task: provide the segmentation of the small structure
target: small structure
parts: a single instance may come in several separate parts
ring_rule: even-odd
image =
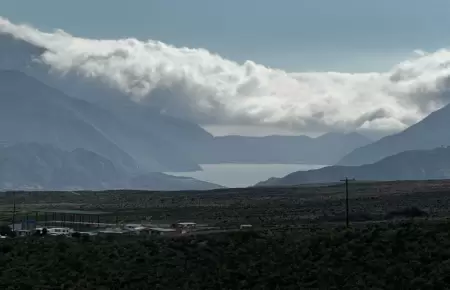
[[[14,231],[26,230],[28,228],[22,223],[13,223],[15,224],[10,224],[9,227]]]
[[[47,235],[56,236],[69,236],[74,232],[73,229],[66,227],[48,227],[50,228],[42,227],[38,227],[37,229],[36,227],[36,232],[42,233],[44,229],[47,229]]]
[[[56,226],[65,227],[69,225],[75,228],[79,231],[86,228],[110,226],[113,224],[102,223],[99,216],[109,216],[113,214],[109,212],[97,211],[71,210],[73,209],[65,210],[67,209],[47,209],[45,210],[40,210],[35,212],[34,224],[38,224],[46,226]]]
[[[30,236],[34,233],[33,232],[32,230],[18,230],[14,231],[16,232],[18,237],[23,237]]]
[[[195,229],[197,224],[193,222],[180,222],[175,224],[175,228],[182,234],[184,234],[191,231]]]
[[[188,229],[192,229],[196,228],[196,225],[198,225],[194,222],[180,222],[176,224],[176,227],[179,228]]]
[[[128,224],[123,227],[124,230],[130,232],[128,233],[138,235],[145,234],[150,234],[150,232],[149,228],[138,224]]]
[[[17,237],[23,237],[32,235],[34,232],[34,231],[30,229],[28,224],[22,223],[17,223],[9,225],[10,229],[16,233]]]

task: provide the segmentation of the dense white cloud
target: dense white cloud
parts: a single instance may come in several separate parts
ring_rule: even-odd
[[[176,108],[175,112],[199,122],[214,124],[233,125],[237,124],[278,126],[291,129],[313,131],[355,130],[392,131],[400,130],[417,121],[433,111],[449,102],[450,51],[444,49],[430,54],[417,49],[413,58],[401,63],[384,73],[359,73],[355,74],[332,72],[322,73],[291,73],[257,64],[251,61],[240,64],[226,59],[202,49],[179,48],[151,40],[144,42],[133,39],[109,40],[95,40],[78,38],[59,30],[52,33],[45,33],[25,25],[15,25],[0,17],[0,31],[46,49],[40,60],[56,71],[63,73],[75,72],[90,78],[96,78],[126,93],[138,101],[152,101],[156,91],[166,92],[158,96],[165,98],[164,106],[169,110]]]

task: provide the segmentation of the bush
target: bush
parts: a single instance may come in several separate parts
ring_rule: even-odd
[[[90,235],[86,234],[82,234],[84,235],[81,235],[81,241],[84,242],[89,242],[90,240]]]
[[[389,212],[386,216],[386,219],[391,219],[397,217],[406,217],[410,218],[421,217],[428,217],[429,215],[428,213],[416,207],[409,207],[411,208],[407,208],[399,210]]]
[[[81,236],[82,235],[78,232],[74,232],[74,234],[73,232],[71,236],[74,238],[75,238],[79,239]]]
[[[1,225],[0,228],[0,235],[5,236],[11,236],[12,232],[13,232],[11,228],[7,225]]]
[[[274,231],[225,233],[216,235],[152,240],[118,239],[110,242],[105,239],[94,239],[87,244],[75,239],[14,239],[6,240],[0,244],[0,252],[6,253],[1,259],[8,259],[7,263],[0,263],[0,285],[5,289],[142,289],[340,289],[428,289],[431,284],[437,289],[445,289],[448,284],[446,273],[450,271],[450,234],[447,227],[424,222],[418,223],[409,222],[404,224],[371,225],[362,229],[318,229],[314,232],[305,230],[296,232],[286,231],[279,233]]]

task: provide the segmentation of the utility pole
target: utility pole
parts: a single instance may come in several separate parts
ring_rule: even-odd
[[[16,207],[16,203],[15,199],[16,195],[14,191],[13,193],[13,208],[12,223],[12,230],[14,233],[15,229],[15,217]]]
[[[339,181],[345,182],[346,200],[346,226],[348,229],[349,225],[349,195],[348,184],[349,180],[356,180],[354,179],[348,179],[347,177],[344,179]]]

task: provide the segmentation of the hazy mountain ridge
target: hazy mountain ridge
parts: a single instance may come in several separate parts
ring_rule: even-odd
[[[0,123],[0,140],[10,142],[27,142],[50,143],[62,149],[72,150],[76,148],[83,148],[93,151],[110,159],[116,164],[127,167],[131,170],[152,171],[191,170],[200,168],[195,162],[178,154],[171,144],[164,144],[167,146],[158,146],[159,142],[158,136],[149,135],[146,131],[125,122],[114,114],[94,104],[81,100],[71,98],[60,91],[52,88],[19,71],[0,71],[0,117],[3,127]],[[177,156],[178,163],[167,161],[163,156]],[[165,148],[168,152],[164,155],[159,152]],[[160,149],[154,152],[154,148]]]
[[[116,164],[124,167],[131,171],[137,170],[137,166],[132,157],[107,138],[94,126],[86,121],[62,103],[67,96],[56,90],[45,85],[22,73],[15,71],[0,71],[0,138],[2,142],[14,143],[33,142],[50,144],[64,150],[73,150],[77,148],[83,148],[97,153],[109,159]]]
[[[353,178],[360,180],[377,180],[381,181],[398,180],[414,180],[437,179],[446,179],[450,178],[450,147],[442,147],[429,150],[410,150],[387,157],[375,163],[358,166],[330,166],[315,170],[303,171],[294,172],[282,178],[272,178],[266,181],[260,182],[255,186],[286,186],[313,183],[325,183],[336,182],[346,177]]]
[[[80,187],[85,188],[102,188],[102,186],[107,184],[113,188],[119,186],[122,179],[129,174],[121,168],[117,168],[110,160],[90,151],[83,149],[76,149],[72,151],[64,151],[53,146],[44,144],[32,143],[21,143],[0,148],[0,185],[2,189],[18,189],[22,188],[45,189],[58,189],[63,188],[68,189]]]
[[[372,163],[380,160],[386,157],[408,150],[432,149],[437,147],[450,145],[450,135],[446,125],[450,123],[450,104],[434,112],[419,122],[399,133],[387,136],[377,141],[362,147],[356,149],[344,157],[336,164],[341,165],[359,165]]]
[[[216,137],[207,145],[212,149],[208,150],[204,150],[198,155],[197,160],[201,163],[267,163],[294,164],[298,163],[309,164],[333,164],[346,154],[359,147],[370,143],[370,139],[357,133],[344,134],[338,133],[330,133],[314,138],[306,136],[279,136],[277,135],[262,137],[230,136]]]
[[[138,162],[145,163],[143,167],[151,171],[187,171],[200,169],[196,162],[185,152],[184,148],[191,148],[197,141],[213,137],[198,125],[163,114],[145,104],[133,102],[130,98],[100,82],[74,74],[70,72],[64,75],[58,74],[51,71],[43,64],[36,60],[44,50],[29,43],[14,39],[11,35],[0,34],[0,70],[9,70],[20,71],[33,78],[65,94],[64,103],[83,117],[85,121],[102,130],[116,144],[129,154]],[[116,134],[119,130],[107,124],[111,122],[116,124],[120,123],[120,134]],[[88,101],[84,104],[81,100]],[[184,146],[186,142],[190,146]]]
[[[78,148],[72,151],[65,151],[48,144],[28,143],[22,143],[13,145],[0,147],[0,190],[24,189],[33,190],[73,190],[78,189],[91,190],[114,189],[141,189],[164,190],[187,190],[192,189],[201,190],[222,188],[221,186],[189,178],[176,177],[160,173],[148,173],[144,175],[133,175],[122,168],[116,166],[109,160],[96,153],[83,149]]]
[[[303,136],[278,136],[256,137],[234,136],[214,137],[198,125],[160,111],[158,104],[165,101],[168,92],[162,90],[156,91],[154,97],[141,102],[134,102],[130,98],[100,82],[80,76],[72,72],[62,75],[50,71],[48,67],[36,60],[44,50],[29,43],[15,39],[9,35],[0,34],[0,142],[9,144],[30,143],[50,144],[58,149],[71,152],[81,148],[103,157],[112,162],[116,169],[135,178],[133,186],[137,183],[150,187],[157,186],[160,175],[148,172],[192,171],[201,169],[198,164],[231,163],[291,163],[332,164],[353,149],[371,142],[366,138],[356,133],[348,134],[331,133],[317,138]],[[80,178],[78,184],[82,183]]]
[[[313,140],[305,136],[271,136],[259,138],[235,136],[215,138],[199,126],[179,118],[182,110],[176,110],[166,113],[161,113],[158,104],[162,104],[173,94],[160,89],[154,91],[151,98],[138,103],[134,102],[128,97],[100,82],[69,72],[63,75],[52,72],[47,66],[35,60],[45,51],[27,42],[15,39],[10,35],[0,33],[0,69],[6,69],[22,71],[46,84],[59,90],[72,97],[94,103],[98,109],[103,109],[130,127],[139,132],[140,138],[145,145],[130,144],[120,138],[115,134],[114,142],[125,151],[139,161],[145,161],[162,171],[180,171],[199,170],[197,164],[205,163],[209,164],[225,162],[274,163],[296,163],[333,164],[350,151],[369,142],[363,136],[334,136],[337,142],[328,142],[327,138],[318,137]],[[83,116],[92,123],[92,115]],[[259,144],[255,149],[253,139]],[[112,131],[101,128],[105,133]],[[176,118],[167,114],[175,114]],[[333,133],[329,136],[340,134]]]

